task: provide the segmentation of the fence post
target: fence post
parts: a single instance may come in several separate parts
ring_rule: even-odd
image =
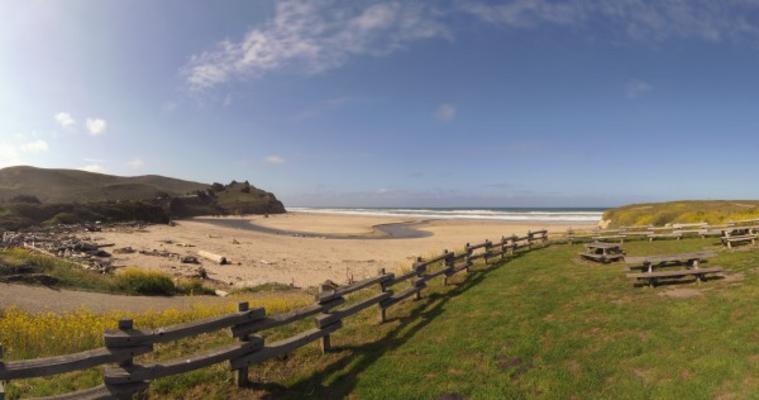
[[[514,255],[515,253],[516,248],[517,244],[517,238],[516,234],[513,234],[511,238],[511,246],[509,251],[510,255]]]
[[[473,251],[469,242],[467,242],[465,246],[466,256],[464,260],[466,265],[465,270],[468,274],[470,271],[470,265],[471,263],[470,258],[473,252]]]
[[[417,265],[423,262],[423,258],[422,257],[418,257],[416,262],[413,267],[415,269],[417,277],[421,277],[423,270],[420,270],[419,266]],[[421,286],[415,293],[415,300],[420,300],[421,298]],[[412,284],[416,285],[416,282],[419,279],[412,281]]]
[[[381,303],[378,303],[378,309],[379,313],[378,316],[378,320],[380,324],[384,323],[386,319],[386,310],[382,305]],[[385,286],[384,282],[380,282],[380,291],[382,292],[386,292],[387,290],[386,286]],[[382,268],[378,271],[379,275],[385,275],[386,271],[385,268]]]
[[[501,238],[501,250],[500,248],[501,254],[501,260],[503,260],[505,259],[506,247],[507,240],[504,235]]]
[[[236,386],[239,388],[245,387],[249,385],[249,367],[245,366],[234,371],[235,381]],[[238,305],[238,312],[244,312],[249,310],[249,302],[239,302]],[[250,341],[250,334],[246,334],[238,338],[240,342],[246,342]]]
[[[322,354],[325,354],[330,351],[331,347],[331,340],[330,335],[324,335],[320,340],[320,348],[322,352]],[[333,290],[335,289],[330,286],[326,285],[322,285],[320,289],[320,292],[335,291]]]
[[[484,261],[485,265],[488,265],[488,262],[492,246],[493,246],[492,242],[490,240],[486,240],[485,243],[485,247]]]
[[[446,249],[445,248],[444,253],[445,256],[443,260],[444,264],[444,268],[449,268],[453,266],[452,257],[452,253],[451,253]],[[443,282],[444,286],[448,286],[448,282],[449,274],[447,273],[445,274],[444,275]]]
[[[5,400],[5,394],[4,385],[3,381],[0,380],[0,400]],[[3,351],[3,347],[1,343],[0,345],[0,368],[3,364],[3,355],[4,357]]]
[[[118,321],[118,330],[125,331],[132,330],[134,326],[133,324],[133,320],[129,319],[122,319]],[[127,368],[134,365],[133,358],[128,358],[118,364],[121,367]]]
[[[528,248],[530,251],[532,248],[533,234],[531,230],[528,230],[527,238],[527,242]]]

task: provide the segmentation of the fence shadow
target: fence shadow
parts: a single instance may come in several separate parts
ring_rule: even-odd
[[[408,314],[386,319],[386,323],[399,323],[379,340],[357,345],[334,346],[332,351],[348,351],[349,353],[317,373],[289,387],[276,384],[252,384],[252,388],[265,389],[270,393],[263,399],[291,399],[308,397],[322,399],[335,399],[346,398],[355,388],[358,376],[385,354],[399,348],[428,325],[438,316],[444,312],[445,305],[453,299],[463,294],[483,280],[491,272],[507,263],[509,259],[520,257],[521,252],[510,258],[476,269],[459,281],[450,284],[455,287],[445,292],[432,292],[417,301]],[[334,380],[329,386],[322,383],[329,379]]]

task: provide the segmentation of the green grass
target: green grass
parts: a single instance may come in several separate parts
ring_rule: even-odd
[[[179,376],[157,380],[152,386],[148,398],[270,398],[443,399],[575,399],[596,398],[621,399],[759,399],[759,271],[759,250],[723,252],[706,265],[722,266],[730,278],[697,284],[673,285],[653,289],[632,287],[621,264],[599,265],[578,259],[581,245],[558,245],[524,255],[488,271],[475,272],[447,288],[435,282],[420,301],[407,301],[389,310],[387,324],[376,324],[377,311],[375,307],[345,321],[345,327],[333,335],[334,351],[322,356],[315,344],[300,349],[284,360],[271,360],[251,368],[251,378],[259,384],[244,390],[235,389],[227,365],[219,365]],[[629,255],[662,254],[719,247],[715,240],[690,239],[680,241],[628,242],[624,246]],[[158,357],[170,358],[231,341],[228,333],[218,333],[160,347]],[[285,337],[313,326],[309,320],[267,333],[267,341]],[[678,289],[694,290],[698,296],[674,299],[661,294]]]
[[[81,266],[57,258],[39,254],[24,249],[16,248],[14,249],[0,249],[0,282],[9,282],[41,284],[52,287],[84,290],[108,293],[139,295],[159,295],[163,296],[178,295],[190,295],[213,294],[213,290],[203,286],[202,282],[194,279],[182,279],[175,282],[166,274],[155,271],[149,271],[136,268],[128,268],[113,274],[103,274],[98,272],[85,270]]]
[[[718,224],[730,221],[745,219],[754,219],[759,218],[759,201],[681,201],[644,204],[635,204],[608,210],[604,214],[603,219],[610,221],[609,227],[615,227],[637,225],[647,225],[662,226],[669,223],[691,223],[706,222],[712,224]]]

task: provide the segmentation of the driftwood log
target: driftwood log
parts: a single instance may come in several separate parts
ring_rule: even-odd
[[[204,250],[200,250],[196,253],[201,257],[207,259],[221,265],[227,264],[228,261],[226,257],[213,253]]]

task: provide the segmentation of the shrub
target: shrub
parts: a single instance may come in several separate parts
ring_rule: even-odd
[[[132,267],[121,271],[116,275],[115,284],[120,290],[133,294],[148,295],[169,296],[174,294],[178,291],[171,278],[167,275],[161,272],[144,270]]]
[[[79,220],[76,215],[68,212],[62,212],[57,214],[52,218],[43,223],[50,225],[65,224],[76,224]]]
[[[178,293],[186,295],[214,295],[215,291],[212,289],[204,286],[202,281],[195,279],[179,279],[175,284],[175,288]]]

